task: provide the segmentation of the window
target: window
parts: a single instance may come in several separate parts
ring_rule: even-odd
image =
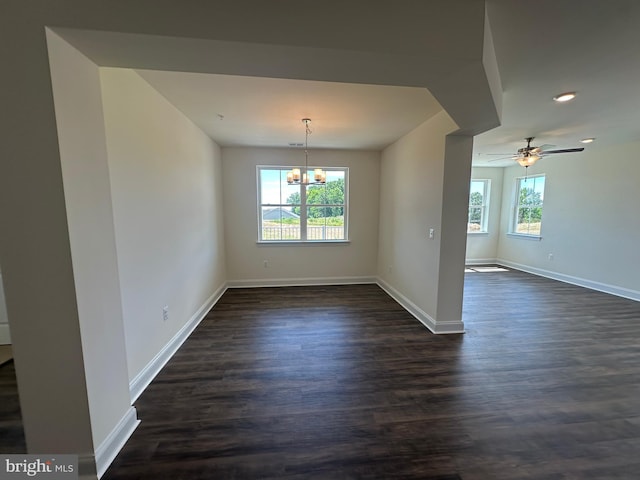
[[[490,180],[472,180],[470,186],[468,221],[467,233],[486,233],[488,220],[488,207],[490,187]]]
[[[291,241],[298,242],[343,241],[347,240],[347,226],[348,168],[326,168],[326,183],[322,185],[289,185],[285,177],[292,167],[272,167],[258,166],[258,213],[259,227],[258,240],[264,242],[284,242]],[[308,178],[313,178],[313,168],[308,170]]]
[[[512,233],[534,236],[540,236],[541,230],[545,181],[545,175],[522,177],[516,179],[516,204],[513,222]]]

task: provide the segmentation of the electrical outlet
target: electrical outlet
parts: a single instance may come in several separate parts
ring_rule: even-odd
[[[435,231],[435,229],[434,228],[430,228],[429,231],[429,239],[434,239]]]
[[[264,268],[268,268],[268,261],[266,260],[264,260],[263,263]]]
[[[549,253],[548,255],[548,259],[549,261],[553,261],[554,257],[553,253]]]
[[[168,321],[169,317],[169,308],[168,306],[164,306],[162,309],[162,315],[163,321]]]

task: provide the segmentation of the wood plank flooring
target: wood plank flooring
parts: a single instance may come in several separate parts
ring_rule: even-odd
[[[467,334],[434,336],[375,285],[296,287],[229,290],[135,404],[142,423],[102,479],[382,479],[481,480],[498,479],[639,479],[640,472],[640,303],[515,271],[465,274],[464,318]]]
[[[142,424],[104,477],[108,480],[171,478],[198,479],[528,479],[639,478],[640,467],[640,304],[514,271],[467,274],[464,312],[467,334],[440,336],[431,334],[380,289],[374,285],[248,289],[230,290],[136,404]]]
[[[11,345],[0,345],[0,366],[9,361],[13,358],[12,348]]]
[[[0,454],[26,453],[26,446],[21,417],[15,370],[13,360],[11,360],[6,363],[0,365]]]

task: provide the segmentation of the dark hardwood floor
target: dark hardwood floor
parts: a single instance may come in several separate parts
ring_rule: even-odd
[[[26,446],[21,418],[15,370],[13,359],[0,365],[0,454],[26,453]]]
[[[136,402],[141,424],[102,479],[429,479],[433,480],[548,479],[640,479],[640,303],[515,271],[492,273],[466,273],[464,319],[467,333],[460,335],[433,335],[375,285],[230,289]]]

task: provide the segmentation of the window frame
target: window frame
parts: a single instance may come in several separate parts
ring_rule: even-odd
[[[515,194],[513,198],[513,204],[512,213],[510,221],[510,227],[509,234],[515,236],[534,239],[540,239],[542,234],[542,230],[544,211],[544,196],[547,185],[546,182],[546,174],[540,173],[541,174],[527,175],[515,178]],[[532,233],[518,231],[518,221],[520,210],[523,208],[532,208],[532,206],[541,208],[540,221],[540,231]],[[523,207],[520,202],[520,196],[522,188],[522,182],[532,180],[534,181],[534,192],[535,190],[535,178],[540,178],[544,179],[544,186],[542,190],[541,201],[538,203]]]
[[[299,168],[302,174],[305,170],[305,166],[261,165],[256,165],[257,201],[257,243],[264,244],[302,244],[349,243],[349,167],[330,167],[308,166],[307,171],[308,178],[313,178],[313,170],[320,167],[326,172],[340,172],[344,174],[344,204],[307,204],[307,188],[314,187],[313,183],[306,185],[300,182],[299,186],[300,204],[262,203],[262,190],[261,171],[266,170],[279,170],[281,173],[280,177],[282,182],[282,172],[287,172],[294,168]],[[288,240],[278,239],[263,239],[263,222],[262,207],[282,208],[291,206],[300,207],[300,238]],[[312,207],[343,207],[343,239],[308,239],[308,209]]]
[[[480,207],[481,213],[480,225],[481,229],[478,231],[470,231],[469,228],[470,223],[468,214],[467,229],[467,234],[473,235],[484,234],[489,234],[488,225],[489,210],[491,186],[491,179],[473,178],[470,181],[469,203],[468,207],[470,211],[471,207],[476,208]],[[481,182],[484,184],[483,193],[483,203],[480,205],[471,205],[471,184],[474,182]]]

